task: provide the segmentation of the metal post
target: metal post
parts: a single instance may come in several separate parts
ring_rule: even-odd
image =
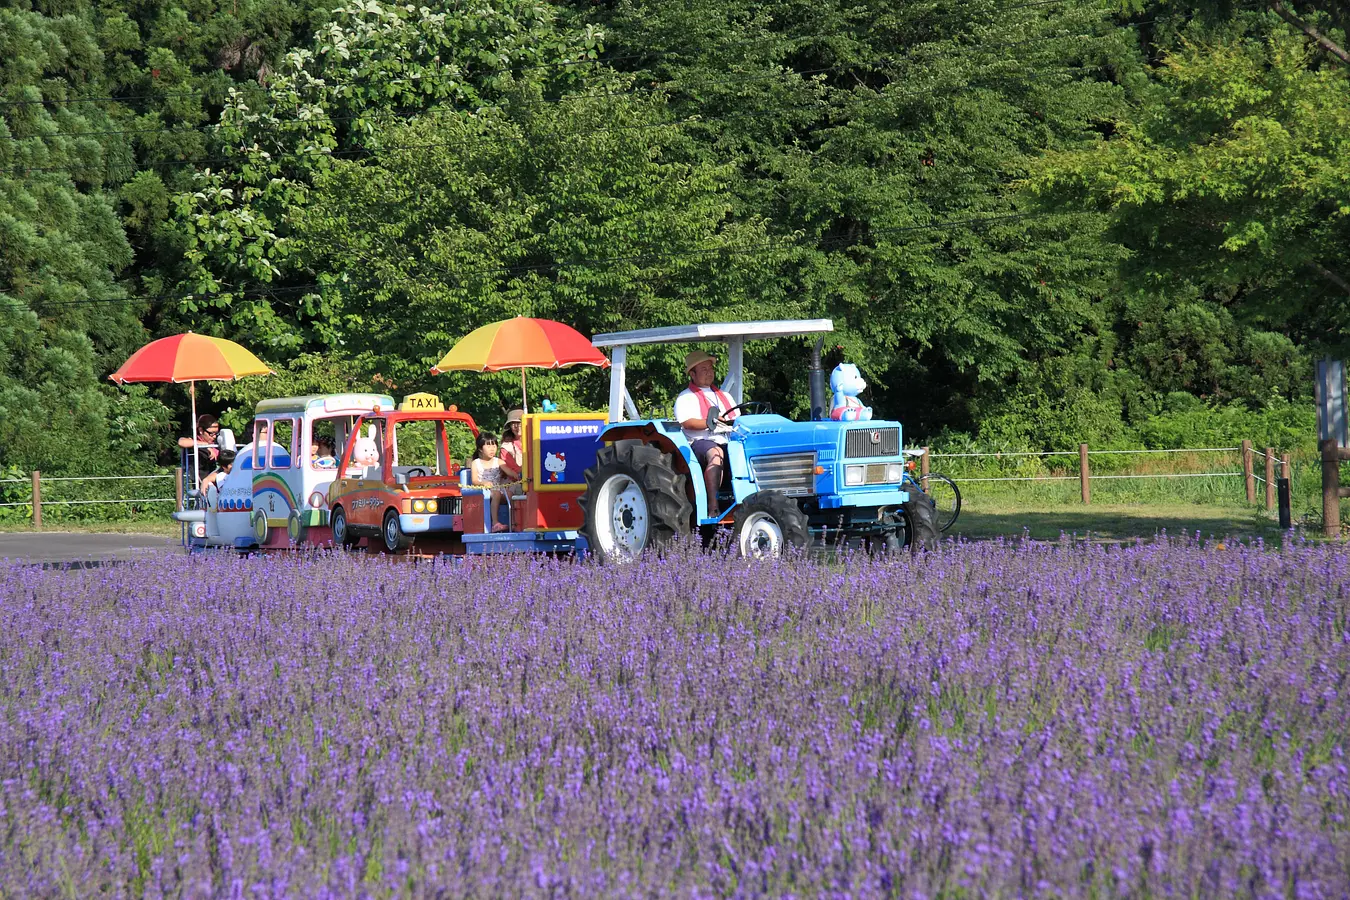
[[[928,476],[930,472],[930,447],[924,446],[920,462],[921,484],[922,489],[926,492],[928,487]]]
[[[1279,525],[1281,529],[1286,531],[1292,528],[1291,500],[1290,483],[1288,476],[1278,478],[1278,505]]]
[[[1275,504],[1275,455],[1273,447],[1266,447],[1265,452],[1264,478],[1265,482],[1265,508],[1268,512],[1273,509]]]
[[[609,405],[608,403],[608,421],[612,423],[623,421],[626,368],[626,345],[619,345],[612,348],[611,355]]]
[[[1091,497],[1090,490],[1089,447],[1087,443],[1080,443],[1080,485],[1082,502],[1089,506]]]
[[[1319,440],[1322,472],[1323,518],[1323,535],[1329,538],[1338,538],[1340,534],[1339,485],[1339,468],[1340,460],[1335,439]]]
[[[34,469],[31,474],[32,525],[34,529],[39,531],[43,529],[41,502],[40,479],[40,471]]]
[[[1248,504],[1255,504],[1255,485],[1253,465],[1253,457],[1251,441],[1244,439],[1241,443],[1241,450],[1243,473],[1245,482],[1246,500]]]
[[[175,468],[174,472],[175,486],[175,493],[176,507],[178,511],[184,510],[184,470],[181,466]]]

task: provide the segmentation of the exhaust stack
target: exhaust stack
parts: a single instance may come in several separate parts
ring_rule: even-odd
[[[828,417],[824,372],[822,367],[821,356],[824,339],[823,335],[816,340],[812,350],[809,375],[810,412],[813,421],[822,420]]]

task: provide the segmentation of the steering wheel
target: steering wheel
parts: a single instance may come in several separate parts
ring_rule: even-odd
[[[749,415],[772,414],[772,408],[770,403],[762,401],[747,401],[730,408],[720,415],[724,418],[732,412],[743,411]]]
[[[411,467],[406,474],[409,479],[416,477],[428,477],[429,475],[428,471],[424,468],[420,467]]]

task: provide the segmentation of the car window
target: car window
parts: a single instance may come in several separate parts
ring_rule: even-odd
[[[272,428],[270,459],[270,468],[277,469],[291,468],[296,455],[295,439],[297,430],[295,420],[289,418],[273,419]]]

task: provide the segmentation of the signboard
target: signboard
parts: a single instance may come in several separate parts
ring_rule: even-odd
[[[442,400],[436,395],[424,392],[406,395],[399,407],[399,411],[406,412],[443,411]]]
[[[538,490],[577,490],[585,487],[584,471],[595,464],[596,453],[600,446],[600,435],[606,425],[607,417],[604,413],[578,414],[534,415],[535,437],[531,455],[534,482]]]
[[[1319,441],[1334,440],[1339,448],[1350,447],[1350,420],[1347,416],[1347,390],[1345,364],[1339,360],[1324,359],[1317,362],[1316,368],[1315,394],[1317,410]]]

